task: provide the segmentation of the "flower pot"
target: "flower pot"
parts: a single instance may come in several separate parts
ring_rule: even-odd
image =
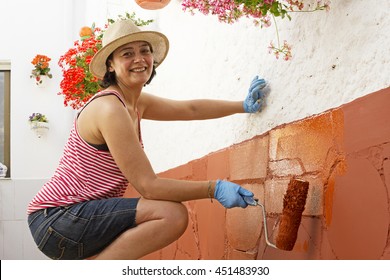
[[[35,132],[38,137],[39,138],[40,138],[46,134],[49,128],[49,126],[47,122],[32,121],[30,124],[31,129]]]
[[[154,10],[161,9],[168,5],[170,2],[170,0],[135,0],[135,1],[141,8],[150,10]]]
[[[42,88],[46,87],[47,84],[50,78],[48,76],[44,75],[39,75],[41,76],[34,77],[34,81],[36,85],[40,88]]]

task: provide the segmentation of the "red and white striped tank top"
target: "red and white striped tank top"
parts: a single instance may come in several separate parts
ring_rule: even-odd
[[[45,184],[28,205],[27,214],[30,214],[38,210],[53,207],[64,206],[91,200],[119,197],[123,196],[128,184],[127,180],[118,167],[109,151],[102,151],[92,146],[82,139],[77,130],[77,117],[76,117],[63,153],[58,166],[52,178]],[[125,106],[123,99],[117,92],[111,91],[102,91],[94,96],[84,107],[88,105],[91,101],[98,97],[109,94],[113,94],[117,96]],[[140,131],[140,126],[138,126],[141,146],[142,142]]]

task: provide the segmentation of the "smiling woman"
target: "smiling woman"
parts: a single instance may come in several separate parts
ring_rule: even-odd
[[[121,61],[127,61],[128,63],[134,61],[134,64],[128,65],[124,70],[125,72],[140,73],[147,75],[149,78],[145,84],[149,84],[152,80],[156,73],[155,68],[155,64],[153,60],[153,55],[152,46],[148,42],[140,41],[136,42],[130,43],[124,46],[119,48],[115,51],[108,57],[106,62],[106,66],[108,70],[105,74],[103,78],[102,86],[105,88],[112,84],[117,83],[115,72],[120,70],[119,67],[122,62],[118,63],[118,69],[115,71],[114,56]]]
[[[238,113],[254,113],[260,111],[264,103],[265,93],[262,89],[266,86],[265,81],[256,76],[252,81],[245,101],[199,100],[175,101],[143,92],[144,86],[152,80],[156,69],[164,60],[169,50],[169,41],[164,34],[153,31],[142,31],[130,20],[120,20],[109,26],[102,39],[102,47],[94,56],[90,65],[90,71],[94,76],[104,80],[105,89],[94,95],[78,112],[60,163],[53,177],[47,182],[30,203],[28,207],[28,222],[35,241],[43,253],[54,259],[81,259],[85,258],[108,259],[137,259],[166,246],[179,238],[187,228],[188,218],[187,208],[181,202],[200,199],[215,199],[227,208],[248,206],[243,197],[252,197],[253,193],[234,183],[222,180],[206,181],[193,181],[168,179],[157,176],[143,149],[140,124],[142,118],[157,120],[198,120],[224,117]],[[134,187],[142,197],[123,198],[128,185]]]
[[[153,50],[153,55],[156,67],[162,63],[166,57],[169,47],[169,42],[166,36],[161,33],[153,31],[143,31],[132,21],[124,20],[110,26],[111,33],[105,35],[102,40],[103,48],[94,56],[91,62],[90,67],[91,72],[98,78],[103,78],[105,73],[106,73],[107,59],[117,48],[122,47],[125,43],[141,41],[148,42],[151,46],[151,50]]]

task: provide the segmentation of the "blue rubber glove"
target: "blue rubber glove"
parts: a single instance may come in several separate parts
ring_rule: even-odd
[[[237,207],[246,208],[248,205],[243,198],[245,196],[249,197],[253,197],[254,194],[251,192],[234,183],[227,181],[218,180],[215,187],[214,198],[218,200],[225,208],[230,208]]]
[[[264,106],[264,101],[266,94],[265,90],[263,90],[267,84],[265,80],[256,76],[252,81],[246,98],[243,103],[243,106],[246,113],[254,113],[260,111],[261,111],[263,104]]]

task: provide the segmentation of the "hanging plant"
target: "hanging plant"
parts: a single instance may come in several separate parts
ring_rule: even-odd
[[[37,54],[31,62],[34,66],[33,70],[31,72],[30,78],[34,78],[36,84],[38,85],[42,84],[42,76],[45,76],[49,78],[52,78],[52,74],[50,73],[49,62],[52,60],[48,56],[39,54]]]
[[[253,18],[255,26],[268,27],[272,25],[271,22],[273,19],[277,35],[277,42],[275,45],[272,41],[269,46],[269,52],[274,54],[278,58],[283,54],[285,60],[289,60],[292,58],[291,47],[285,40],[281,45],[276,21],[276,17],[286,18],[291,19],[290,13],[299,12],[311,12],[330,9],[330,0],[316,0],[314,5],[305,5],[302,0],[245,0],[182,0],[182,6],[184,11],[188,11],[193,14],[197,11],[207,15],[209,14],[218,16],[219,21],[231,24],[235,23],[242,17]]]
[[[34,113],[28,117],[30,118],[28,119],[30,123],[33,122],[48,122],[48,121],[47,117],[43,114],[39,113]]]
[[[29,116],[28,121],[29,121],[31,130],[35,131],[36,134],[38,138],[41,138],[42,136],[46,134],[46,133],[49,128],[48,122],[49,122],[47,117],[43,114],[39,113],[33,113],[33,114]]]
[[[161,9],[167,6],[170,2],[170,0],[135,0],[135,1],[141,8],[149,10],[154,10]]]
[[[74,109],[79,109],[95,94],[101,89],[98,78],[94,77],[89,70],[89,65],[96,52],[102,48],[102,37],[108,26],[118,20],[129,19],[133,20],[137,26],[149,25],[154,20],[149,20],[145,21],[140,19],[135,19],[135,13],[130,14],[126,12],[125,16],[119,15],[116,20],[108,19],[107,23],[104,28],[97,27],[93,23],[91,27],[85,26],[80,29],[79,34],[79,40],[75,41],[73,47],[68,50],[65,54],[60,57],[58,64],[62,70],[63,78],[60,84],[61,91],[57,94],[64,96],[64,106],[70,106]]]

